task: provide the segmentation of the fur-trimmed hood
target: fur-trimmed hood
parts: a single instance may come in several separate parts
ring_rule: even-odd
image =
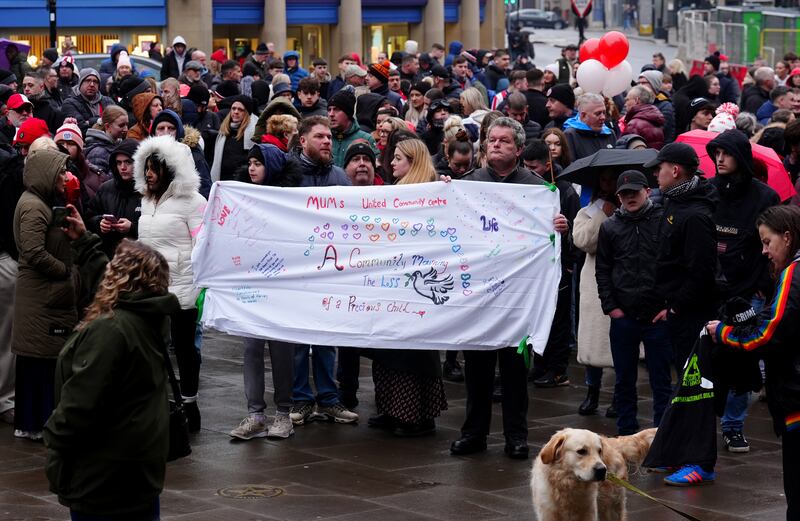
[[[165,162],[174,176],[162,199],[169,195],[180,197],[197,193],[200,185],[200,177],[194,166],[195,165],[190,148],[186,145],[177,141],[170,136],[149,137],[141,142],[134,156],[134,178],[136,190],[146,198],[152,198],[153,194],[149,190],[145,181],[145,163],[147,158],[154,155]]]

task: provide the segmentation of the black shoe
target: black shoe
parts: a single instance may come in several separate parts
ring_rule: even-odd
[[[400,422],[392,432],[395,436],[402,437],[417,437],[435,434],[435,423],[433,419],[414,423]]]
[[[534,386],[541,388],[553,388],[559,386],[564,386],[569,385],[569,381],[567,375],[556,375],[551,371],[547,371],[544,375],[537,379],[533,380]]]
[[[198,432],[201,427],[201,418],[198,406],[196,402],[184,402],[183,405],[185,414],[187,418],[188,428],[189,432]]]
[[[377,429],[388,430],[392,430],[398,426],[398,421],[394,418],[386,414],[379,414],[375,416],[369,417],[367,423],[368,427]]]
[[[507,441],[504,448],[504,452],[512,459],[528,459],[529,455],[529,448],[526,442]]]
[[[452,382],[464,382],[464,375],[460,364],[457,360],[452,362],[445,361],[443,365],[443,379]]]
[[[452,455],[466,455],[485,451],[487,447],[485,438],[475,437],[463,437],[451,443],[450,451]]]
[[[590,386],[588,389],[587,395],[583,402],[579,405],[578,413],[585,416],[594,414],[598,410],[599,394],[600,389],[599,386]]]

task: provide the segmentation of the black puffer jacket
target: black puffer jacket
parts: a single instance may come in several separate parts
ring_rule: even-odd
[[[110,259],[119,243],[123,238],[138,239],[138,223],[141,212],[141,194],[135,191],[133,178],[125,182],[120,176],[116,164],[116,157],[121,154],[132,158],[138,146],[138,142],[134,140],[124,140],[113,150],[109,157],[109,168],[113,178],[103,183],[94,197],[88,204],[86,212],[88,229],[97,234],[103,242],[103,250]],[[104,233],[100,233],[100,222],[105,214],[114,215],[117,219],[124,218],[132,222],[131,230],[125,235],[115,231]]]
[[[769,260],[761,253],[762,247],[755,223],[758,216],[768,207],[780,204],[780,198],[772,188],[753,178],[751,143],[741,131],[733,129],[724,132],[706,145],[709,156],[714,158],[716,149],[725,150],[736,159],[738,170],[732,174],[715,176],[710,182],[716,187],[720,199],[712,218],[716,227],[717,249],[722,273],[717,276],[717,288],[720,298],[727,299],[736,295],[749,300],[758,291],[768,294],[773,289],[769,274]]]
[[[666,298],[668,307],[680,315],[699,314],[706,315],[714,311],[715,274],[717,262],[715,229],[712,217],[718,201],[716,189],[705,178],[698,178],[698,186],[692,190],[677,196],[664,195],[664,205],[663,216],[660,222],[658,241],[660,248],[657,264],[657,291]]]
[[[658,253],[658,233],[664,208],[652,203],[647,207],[634,214],[617,209],[613,215],[601,225],[598,241],[595,272],[602,309],[605,315],[619,307],[628,317],[640,320],[652,320],[666,305],[665,300],[656,289],[656,260]]]

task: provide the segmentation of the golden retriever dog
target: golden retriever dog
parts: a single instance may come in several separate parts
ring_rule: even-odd
[[[557,432],[540,451],[533,465],[531,484],[534,507],[538,521],[626,521],[625,489],[606,480],[606,476],[609,471],[621,479],[628,480],[628,465],[639,466],[648,452],[656,432],[655,428],[642,431],[634,435],[608,438],[588,430],[567,428]]]

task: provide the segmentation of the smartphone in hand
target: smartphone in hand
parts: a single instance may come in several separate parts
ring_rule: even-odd
[[[111,224],[117,224],[118,220],[118,218],[111,214],[105,214],[101,217]]]
[[[53,218],[52,225],[59,228],[66,227],[67,223],[66,219],[70,212],[68,208],[61,206],[52,207],[53,214]]]

